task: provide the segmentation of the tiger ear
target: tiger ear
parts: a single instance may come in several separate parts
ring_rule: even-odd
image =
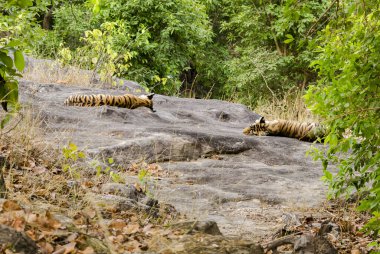
[[[260,117],[259,122],[260,123],[265,123],[265,121],[264,117]]]
[[[156,93],[151,93],[147,95],[147,97],[149,100],[153,100],[152,99],[155,94]]]

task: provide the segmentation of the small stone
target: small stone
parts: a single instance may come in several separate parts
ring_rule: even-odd
[[[139,197],[140,196],[144,194],[138,192],[134,186],[124,185],[126,184],[112,183],[107,183],[102,186],[101,191],[104,194],[110,194],[120,196],[137,201],[138,201]]]

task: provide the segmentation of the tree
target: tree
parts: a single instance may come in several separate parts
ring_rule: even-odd
[[[1,27],[1,32],[4,36],[0,40],[0,101],[3,109],[8,112],[2,120],[1,118],[0,128],[4,128],[4,126],[11,118],[12,114],[18,110],[18,81],[14,78],[21,75],[17,72],[21,72],[24,69],[25,63],[23,55],[21,51],[16,48],[21,45],[21,41],[12,38],[13,35],[18,29],[10,24],[9,21],[14,21],[16,13],[13,7],[20,8],[26,8],[33,5],[33,1],[24,0],[22,1],[13,1],[9,0],[0,5],[2,12],[0,13]],[[7,106],[11,106],[9,111]]]
[[[274,96],[280,96],[289,89],[295,87],[303,88],[315,80],[315,72],[308,66],[313,58],[313,52],[308,49],[308,42],[317,34],[314,32],[323,28],[323,22],[317,26],[313,25],[320,19],[325,20],[323,13],[328,12],[329,0],[317,1],[297,1],[293,0],[279,1],[267,1],[240,0],[236,1],[222,1],[223,20],[221,22],[221,30],[225,35],[229,44],[229,50],[232,57],[224,63],[227,70],[227,79],[224,88],[228,95],[239,101],[254,107],[260,98],[266,99]]]
[[[331,131],[325,139],[326,148],[317,152],[316,157],[322,160],[325,173],[325,178],[330,184],[331,196],[338,196],[342,194],[350,195],[354,192],[358,193],[361,198],[359,209],[372,212],[374,217],[367,226],[368,232],[380,235],[380,116],[380,65],[378,64],[380,57],[380,5],[378,1],[368,0],[364,1],[350,0],[339,6],[339,18],[330,21],[315,43],[318,54],[317,59],[311,64],[318,71],[319,81],[317,85],[310,87],[306,96],[307,103],[313,112],[321,116]],[[339,170],[335,176],[326,169],[328,164],[336,164]]]

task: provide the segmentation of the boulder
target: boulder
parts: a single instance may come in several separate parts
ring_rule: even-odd
[[[284,137],[260,137],[243,135],[242,130],[259,117],[244,105],[217,100],[210,100],[187,98],[180,98],[156,94],[153,100],[155,112],[143,107],[132,110],[108,106],[96,107],[82,107],[64,106],[64,102],[67,97],[74,94],[123,94],[130,91],[137,92],[136,83],[125,82],[123,89],[94,88],[53,84],[39,84],[27,81],[20,81],[20,99],[23,105],[29,105],[35,109],[44,120],[46,127],[46,140],[58,146],[66,145],[69,140],[87,151],[91,157],[104,158],[113,158],[116,164],[127,166],[134,162],[159,163],[168,176],[161,178],[149,187],[154,198],[174,205],[179,211],[199,220],[216,221],[221,232],[226,235],[255,239],[274,231],[277,224],[276,220],[290,207],[295,211],[319,206],[324,199],[326,188],[320,180],[322,173],[321,166],[305,156],[306,151],[311,147],[310,143]],[[121,195],[130,196],[129,191],[120,189]],[[135,183],[136,179],[128,176],[129,185]]]

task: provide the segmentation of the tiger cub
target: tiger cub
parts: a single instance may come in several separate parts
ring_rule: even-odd
[[[94,95],[72,95],[67,98],[64,103],[67,106],[84,106],[82,107],[100,106],[104,105],[120,107],[124,108],[133,109],[144,106],[150,109],[154,112],[152,99],[155,94],[151,93],[147,95],[136,96],[131,94],[119,95],[113,96],[115,95],[106,95],[102,94]]]
[[[251,125],[243,130],[243,133],[247,135],[266,136],[268,135],[273,136],[282,136],[286,137],[295,138],[305,141],[315,141],[319,139],[317,138],[323,139],[326,134],[325,128],[321,125],[317,123],[307,123],[291,121],[283,120],[279,120],[267,121],[262,117],[257,120]]]

